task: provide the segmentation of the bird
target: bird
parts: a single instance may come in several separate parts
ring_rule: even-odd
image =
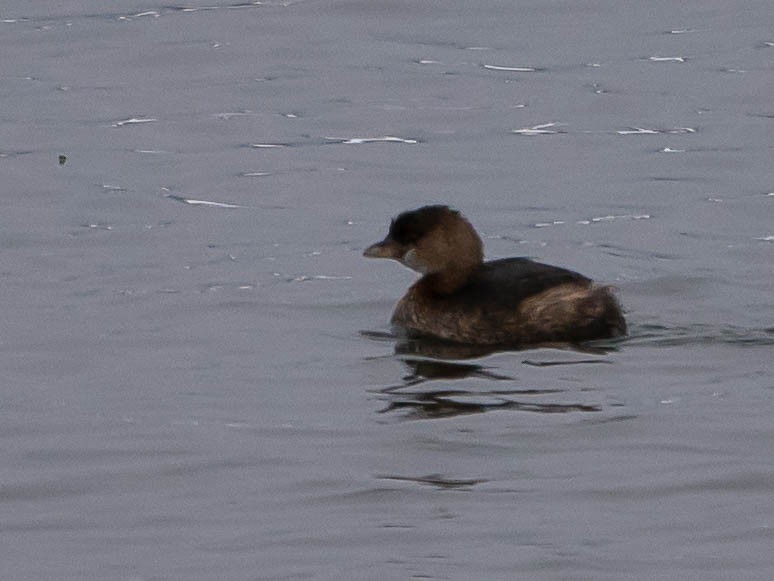
[[[390,322],[409,336],[430,337],[456,343],[475,345],[523,346],[544,343],[573,343],[626,336],[627,324],[611,286],[597,284],[587,277],[574,271],[520,257],[484,261],[483,242],[473,226],[460,212],[445,205],[429,205],[401,213],[391,221],[387,237],[365,249],[364,257],[393,259],[422,275],[397,303]]]

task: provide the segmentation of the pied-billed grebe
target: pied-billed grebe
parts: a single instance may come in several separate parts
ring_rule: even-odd
[[[526,258],[510,258],[484,262],[482,241],[470,223],[460,213],[442,205],[433,205],[402,213],[392,221],[387,238],[365,249],[365,257],[394,259],[423,275],[407,292],[396,305],[391,322],[412,334],[426,335],[461,343],[489,345],[520,345],[551,342],[577,342],[626,335],[626,323],[610,287],[597,285],[581,274],[565,269],[535,262]]]

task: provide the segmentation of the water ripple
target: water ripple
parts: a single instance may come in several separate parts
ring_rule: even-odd
[[[490,70],[496,71],[513,72],[537,72],[543,70],[538,68],[533,67],[515,66],[501,66],[485,64],[484,63],[483,68]]]
[[[407,482],[411,482],[423,485],[427,485],[442,489],[452,489],[469,488],[478,484],[487,483],[487,479],[468,479],[452,478],[437,474],[431,474],[423,476],[401,476],[397,475],[379,474],[376,478],[387,480]]]
[[[679,346],[685,345],[708,344],[717,344],[744,347],[751,347],[774,346],[774,328],[746,328],[731,326],[716,326],[701,324],[679,327],[672,327],[656,324],[641,324],[631,329],[631,336],[625,341],[629,345]]]
[[[384,136],[382,137],[362,137],[342,138],[326,137],[325,139],[332,142],[349,145],[358,145],[374,143],[391,143],[414,144],[420,143],[415,139],[390,136]]]

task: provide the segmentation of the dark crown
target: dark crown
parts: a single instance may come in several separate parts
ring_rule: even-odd
[[[401,214],[391,222],[389,233],[389,237],[401,244],[411,244],[415,243],[425,235],[435,228],[441,221],[453,215],[459,215],[457,212],[444,205],[432,205],[422,207],[412,211],[408,211]]]

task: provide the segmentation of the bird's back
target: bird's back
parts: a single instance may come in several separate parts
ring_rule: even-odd
[[[590,285],[592,280],[574,271],[537,262],[524,258],[507,258],[483,263],[463,286],[454,293],[456,300],[463,304],[480,305],[485,304],[494,309],[514,309],[525,299],[562,284],[573,283],[581,285]]]

